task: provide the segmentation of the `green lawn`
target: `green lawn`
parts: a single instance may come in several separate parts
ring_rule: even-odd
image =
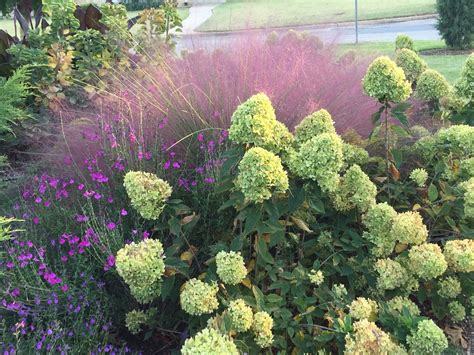
[[[459,76],[462,68],[467,57],[467,55],[422,55],[422,58],[426,61],[430,68],[437,70],[445,76],[450,83],[455,83]],[[354,49],[361,55],[387,55],[393,58],[395,57],[394,44],[393,42],[365,42],[357,45],[353,44],[346,44],[340,45],[343,51]],[[446,47],[443,41],[425,41],[421,40],[419,41],[415,41],[415,46],[418,51],[429,49],[442,48],[446,48]]]
[[[229,0],[215,8],[213,16],[197,29],[201,31],[227,31],[241,29],[272,27],[351,21],[354,17],[354,0]],[[426,14],[432,14],[436,12],[436,0],[359,0],[359,13],[360,19],[365,20]]]

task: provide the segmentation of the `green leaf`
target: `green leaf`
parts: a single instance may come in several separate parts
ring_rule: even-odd
[[[373,125],[376,125],[379,120],[380,120],[382,112],[384,111],[385,107],[386,106],[381,106],[378,111],[372,114],[372,117],[371,115]]]
[[[161,285],[161,297],[163,301],[169,296],[173,288],[175,281],[175,277],[166,277],[168,278],[164,278],[164,280]]]
[[[257,254],[266,262],[272,264],[274,263],[274,260],[270,253],[269,253],[267,244],[264,239],[260,237],[258,240],[256,247]]]
[[[432,200],[432,202],[437,200],[439,193],[438,195],[438,191],[435,185],[431,183],[428,189],[428,197],[431,202]]]
[[[304,203],[306,194],[303,186],[296,187],[298,188],[291,190],[292,194],[288,201],[288,213],[292,213],[295,211]]]
[[[409,127],[409,121],[407,117],[403,112],[397,111],[391,111],[391,116],[395,118],[402,124],[406,127]]]
[[[248,211],[246,215],[245,224],[245,226],[243,234],[245,236],[249,234],[255,230],[255,228],[261,217],[261,213],[262,213],[260,206],[256,207],[251,207]]]
[[[253,285],[252,287],[252,291],[254,295],[255,298],[257,311],[261,311],[264,310],[265,306],[264,295],[263,293],[257,286]]]
[[[395,165],[398,169],[402,165],[403,159],[402,151],[399,149],[392,149],[391,152],[392,156],[394,160]]]
[[[325,213],[325,209],[324,204],[321,199],[310,199],[309,202],[310,207],[317,211],[318,213],[323,214]]]

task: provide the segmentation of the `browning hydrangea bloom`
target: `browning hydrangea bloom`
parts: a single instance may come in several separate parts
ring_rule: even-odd
[[[474,272],[474,240],[468,239],[462,240],[451,240],[447,242],[444,248],[444,255],[451,270],[457,272],[465,272],[467,273]]]
[[[349,309],[349,313],[352,318],[360,320],[362,319],[366,319],[370,321],[375,321],[377,318],[378,310],[378,306],[376,302],[370,299],[362,298],[364,297],[360,297],[351,302]]]
[[[126,173],[124,180],[124,186],[133,206],[140,214],[144,219],[154,220],[158,219],[164,209],[167,199],[171,196],[172,190],[171,186],[165,181],[150,173],[142,172],[132,172],[134,171]]]
[[[445,77],[438,72],[432,69],[428,69],[423,72],[419,77],[417,82],[416,95],[422,99],[429,101],[433,101],[438,100],[443,97],[449,94],[451,88]]]
[[[358,165],[352,165],[345,173],[338,188],[333,195],[333,202],[337,210],[342,211],[346,211],[356,207],[360,211],[365,212],[376,203],[375,197],[377,193],[377,189],[368,176],[362,170]]]
[[[273,335],[272,331],[273,325],[273,320],[269,314],[265,311],[261,311],[254,314],[254,321],[252,326],[252,330],[254,335],[254,339],[258,346],[262,348],[269,347],[273,342]]]
[[[411,316],[415,317],[420,315],[420,311],[417,305],[412,301],[406,297],[397,296],[386,302],[387,308],[388,313],[397,318],[401,318],[403,316],[404,308],[407,309]]]
[[[422,168],[416,168],[418,169],[414,169],[410,174],[410,179],[419,187],[424,187],[428,178],[428,174],[426,170]]]
[[[383,56],[374,60],[368,69],[363,81],[363,87],[364,91],[367,95],[375,98],[381,102],[403,102],[409,97],[412,91],[410,83],[406,79],[405,75],[402,69],[397,66],[388,56]]]
[[[338,188],[339,178],[338,172],[342,168],[343,164],[342,140],[338,135],[331,133],[324,133],[312,138],[301,145],[299,150],[292,155],[289,164],[291,169],[297,176],[316,181],[323,191],[334,191]]]
[[[402,347],[393,342],[388,334],[383,331],[374,323],[366,319],[359,320],[353,324],[353,333],[345,335],[345,347],[344,354],[350,355],[355,354],[367,355],[372,354],[393,354],[402,355],[407,353]]]
[[[305,142],[318,135],[324,133],[331,133],[336,134],[336,131],[334,127],[334,123],[331,116],[329,112],[324,109],[321,109],[306,117],[295,127],[295,139],[297,144],[300,145]]]
[[[426,62],[416,53],[412,50],[404,48],[400,50],[397,54],[396,60],[396,64],[401,68],[402,68],[408,81],[412,82],[416,82],[421,74],[428,68]]]
[[[252,325],[253,321],[253,310],[241,299],[230,302],[227,312],[231,321],[232,327],[235,331],[240,332],[244,332],[250,329]]]
[[[165,270],[163,246],[160,241],[152,239],[147,239],[137,243],[133,243],[126,245],[118,251],[116,258],[116,266],[118,274],[122,277],[129,287],[132,294],[140,303],[147,303],[151,302],[161,294],[161,281]]]
[[[461,187],[464,191],[463,197],[464,201],[464,213],[465,217],[470,219],[474,219],[474,176],[467,181],[463,182],[461,185]]]
[[[198,354],[215,355],[227,354],[232,355],[238,355],[239,353],[237,347],[229,336],[222,334],[215,329],[205,328],[194,336],[194,337],[186,340],[181,350],[181,355],[194,355]]]
[[[375,265],[375,269],[378,274],[377,283],[377,287],[381,290],[392,290],[402,286],[406,282],[408,277],[406,269],[402,265],[396,261],[389,259],[379,259]]]
[[[417,355],[427,355],[425,354],[441,355],[448,346],[448,341],[442,330],[431,320],[423,320],[418,323],[416,330],[412,330],[412,334],[407,337],[407,342],[409,346],[410,354]]]
[[[127,329],[129,330],[131,334],[135,335],[139,333],[141,331],[141,327],[147,322],[148,318],[148,316],[141,310],[134,310],[127,313],[125,321]]]
[[[377,204],[368,210],[366,214],[363,217],[363,224],[367,227],[368,232],[364,233],[363,237],[375,245],[371,250],[372,254],[376,256],[383,257],[390,255],[393,251],[396,241],[395,237],[391,232],[393,221],[397,214],[397,212],[385,202]]]
[[[218,308],[219,304],[217,299],[218,285],[210,285],[204,282],[194,278],[186,282],[182,288],[180,295],[180,301],[182,309],[190,315],[199,315],[211,313]]]
[[[425,242],[428,236],[428,232],[427,228],[423,223],[422,217],[418,212],[414,211],[408,211],[403,213],[399,213],[393,220],[391,231],[392,236],[402,243],[407,244],[413,245],[417,245]]]
[[[321,285],[324,281],[324,275],[322,271],[320,270],[317,271],[313,269],[310,272],[309,276],[308,276],[311,283],[317,285],[317,286]]]
[[[217,273],[220,279],[225,283],[230,285],[234,285],[238,284],[245,278],[247,274],[247,270],[245,266],[244,260],[240,253],[232,251],[229,252],[221,251],[216,256]]]
[[[460,302],[456,301],[451,301],[448,305],[449,314],[454,321],[460,321],[464,320],[466,316],[466,312],[465,308]]]
[[[438,285],[438,294],[442,297],[447,299],[451,298],[455,298],[460,294],[462,290],[461,288],[461,284],[458,278],[454,276],[450,276],[440,281]]]
[[[239,164],[239,173],[236,181],[236,185],[242,192],[248,202],[260,203],[271,198],[273,192],[283,193],[287,190],[289,186],[287,173],[283,168],[280,158],[274,154],[262,148],[254,147],[247,151]]]
[[[444,273],[448,266],[441,249],[437,244],[429,243],[425,243],[411,248],[408,255],[410,268],[416,276],[422,279],[427,280],[438,277]]]

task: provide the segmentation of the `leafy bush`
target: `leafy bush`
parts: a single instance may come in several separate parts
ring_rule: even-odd
[[[398,50],[407,49],[413,51],[415,50],[414,46],[414,42],[412,38],[405,34],[398,34],[395,40],[395,49]]]
[[[415,52],[406,48],[404,48],[397,52],[396,64],[404,70],[406,78],[412,83],[416,83],[420,75],[427,69],[427,65],[425,61],[418,56]]]
[[[434,70],[428,69],[421,74],[418,80],[416,92],[417,96],[427,101],[436,101],[443,97],[448,95],[450,91],[450,86],[446,79],[438,72]]]
[[[437,0],[438,20],[436,27],[449,47],[458,48],[462,48],[469,47],[474,39],[474,25],[472,19],[474,16],[474,3],[469,0]]]

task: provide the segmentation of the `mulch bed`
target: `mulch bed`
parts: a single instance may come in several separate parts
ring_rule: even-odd
[[[425,55],[468,55],[474,52],[474,49],[445,49],[447,48],[441,49],[442,48],[438,49],[431,49],[420,51],[420,54]]]

